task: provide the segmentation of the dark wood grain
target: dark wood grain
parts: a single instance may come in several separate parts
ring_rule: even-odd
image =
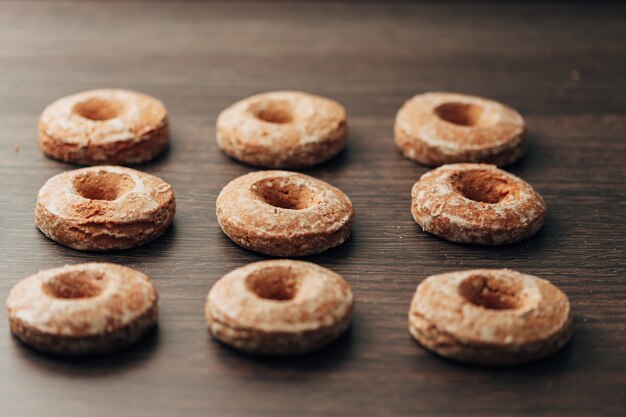
[[[332,416],[451,415],[522,416],[624,416],[626,407],[626,6],[614,4],[512,4],[312,3],[52,2],[0,1],[0,300],[18,280],[39,270],[68,263],[105,260],[133,266],[152,276],[161,294],[160,330],[130,349],[107,357],[85,360],[61,360],[34,353],[10,336],[4,309],[0,313],[0,416]],[[329,348],[302,358],[261,360],[240,355],[212,341],[206,332],[202,309],[209,287],[229,270],[264,257],[236,247],[219,231],[214,212],[215,197],[228,180],[252,170],[220,154],[214,142],[214,122],[219,111],[234,101],[257,92],[286,88],[304,90],[336,98],[348,108],[351,132],[348,149],[332,162],[306,171],[341,188],[353,200],[357,214],[353,237],[344,246],[308,259],[334,269],[349,279],[357,299],[354,324],[350,332]],[[37,191],[48,177],[73,167],[44,158],[36,146],[36,121],[43,108],[56,98],[86,89],[113,86],[137,89],[161,98],[170,109],[173,135],[172,150],[156,161],[141,167],[173,184],[179,208],[173,228],[163,238],[138,249],[108,254],[79,253],[49,241],[33,227],[33,209]],[[410,187],[426,169],[402,158],[392,143],[393,116],[402,103],[418,91],[455,91],[487,96],[513,105],[526,117],[531,142],[528,156],[509,170],[531,182],[547,201],[549,214],[544,230],[526,242],[499,248],[470,247],[443,242],[420,231],[409,212]],[[472,267],[509,267],[550,279],[570,296],[575,314],[574,342],[552,358],[522,367],[491,369],[460,365],[428,354],[411,340],[405,327],[409,300],[418,282],[430,274]]]

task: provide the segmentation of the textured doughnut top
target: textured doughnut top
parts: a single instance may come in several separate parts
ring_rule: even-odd
[[[7,300],[7,307],[11,318],[19,320],[43,333],[72,337],[80,337],[96,335],[112,332],[129,324],[152,308],[157,301],[158,296],[148,277],[133,269],[109,263],[87,263],[46,270],[24,279],[14,286]]]
[[[237,328],[251,328],[259,331],[276,332],[304,332],[332,325],[344,320],[353,307],[353,295],[351,289],[342,277],[330,270],[308,262],[288,260],[272,260],[258,262],[233,270],[218,281],[209,292],[207,303],[207,317],[213,317],[223,323],[229,323]]]
[[[351,222],[354,215],[351,202],[343,192],[323,181],[303,174],[287,171],[258,171],[239,177],[227,184],[219,195],[216,204],[220,222],[239,226],[252,232],[268,236],[289,237],[332,232],[344,228],[347,223]]]
[[[397,139],[407,157],[432,165],[439,165],[446,162],[460,162],[469,161],[484,162],[490,158],[502,159],[502,163],[510,163],[519,158],[525,150],[525,146],[522,142],[525,128],[522,116],[515,110],[501,103],[480,97],[451,93],[432,92],[417,95],[406,102],[399,111],[396,118],[395,128]],[[419,155],[415,152],[424,153]]]
[[[272,168],[292,168],[312,165],[328,159],[338,153],[344,147],[347,134],[346,111],[338,102],[330,99],[298,91],[278,91],[251,96],[232,105],[222,111],[217,120],[217,142],[226,153],[237,159],[254,165]]]
[[[447,273],[428,277],[418,287],[412,301],[410,316],[420,317],[435,326],[439,331],[452,335],[460,344],[522,345],[549,340],[553,336],[568,338],[571,333],[564,331],[571,320],[570,305],[567,296],[550,282],[536,277],[505,269],[496,270],[478,269]]]
[[[412,212],[417,223],[426,230],[453,241],[487,244],[496,244],[514,241],[519,238],[526,237],[536,232],[542,226],[546,213],[546,206],[544,200],[528,183],[517,177],[492,165],[482,164],[448,164],[428,172],[422,176],[412,189]]]
[[[93,222],[107,221],[117,223],[130,223],[144,220],[152,221],[155,215],[166,205],[174,204],[174,195],[171,186],[155,176],[133,169],[117,166],[96,166],[64,172],[49,179],[40,190],[37,203],[39,208],[45,210],[58,218],[80,221],[87,219]]]
[[[167,111],[162,102],[153,97],[140,93],[128,90],[116,89],[97,89],[83,92],[62,98],[52,103],[45,109],[40,118],[39,126],[42,133],[59,141],[82,146],[93,145],[102,145],[113,142],[132,140],[141,140],[141,137],[167,123]]]

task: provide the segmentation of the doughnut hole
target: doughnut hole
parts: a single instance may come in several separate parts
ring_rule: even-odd
[[[270,205],[278,208],[294,210],[300,210],[305,209],[317,204],[313,191],[308,186],[301,184],[296,184],[286,181],[278,179],[265,179],[254,184],[253,190],[261,200]]]
[[[477,275],[471,275],[460,283],[459,290],[462,297],[472,304],[486,309],[497,310],[505,310],[516,309],[522,307],[524,301],[521,293],[521,286],[516,281],[497,279],[491,276]]]
[[[484,109],[480,105],[469,103],[448,102],[435,107],[434,112],[440,119],[453,124],[470,127],[482,127],[491,125],[493,122],[484,116]]]
[[[285,100],[264,100],[256,103],[252,107],[252,112],[257,119],[270,123],[279,124],[284,124],[292,122],[294,118],[292,104]]]
[[[248,289],[259,297],[265,299],[277,301],[287,301],[295,298],[299,288],[301,280],[301,276],[295,272],[292,268],[276,267],[269,267],[251,273],[246,279],[246,285]]]
[[[82,117],[90,120],[99,121],[109,120],[118,116],[121,111],[121,105],[117,102],[94,97],[82,102],[75,104],[73,111]]]
[[[54,298],[65,299],[91,298],[100,295],[106,286],[106,280],[103,273],[91,271],[72,271],[58,275],[43,284],[43,291]]]
[[[490,204],[496,204],[502,201],[508,196],[513,194],[516,189],[515,185],[509,179],[499,176],[495,173],[488,170],[470,170],[461,172],[452,178],[452,183],[458,192],[468,199],[479,202]]]
[[[101,171],[99,172],[92,172],[77,176],[74,180],[74,188],[79,195],[87,199],[94,200],[105,200],[110,201],[118,199],[129,192],[135,187],[135,183],[129,175]]]

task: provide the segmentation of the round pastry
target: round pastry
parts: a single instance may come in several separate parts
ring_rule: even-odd
[[[449,164],[425,173],[413,187],[411,211],[416,222],[426,231],[449,241],[487,245],[495,245],[513,243],[527,238],[539,231],[544,222],[547,209],[543,198],[525,181],[492,165],[480,164]]]
[[[478,97],[451,93],[423,93],[415,96],[406,102],[398,112],[394,129],[396,143],[406,157],[423,164],[433,166],[458,162],[483,162],[503,166],[515,162],[524,155],[527,145],[524,135],[525,130],[524,121],[520,114],[513,109],[498,102]]]
[[[214,338],[237,349],[251,354],[282,355],[302,354],[322,347],[334,340],[349,327],[353,305],[353,294],[347,282],[340,276],[330,270],[308,262],[288,260],[273,260],[253,263],[234,270],[223,277],[213,286],[208,295],[205,312],[210,332]]]
[[[322,97],[295,91],[279,91],[256,95],[237,102],[221,112],[217,120],[217,145],[230,157],[251,165],[272,168],[299,168],[311,166],[327,160],[338,154],[345,146],[347,138],[346,110],[338,102]]]
[[[412,300],[409,315],[409,330],[412,336],[426,348],[442,356],[465,362],[492,365],[509,365],[533,361],[558,351],[570,340],[572,333],[572,319],[569,300],[563,292],[546,280],[507,269],[476,269],[430,276],[420,283]]]
[[[154,176],[133,169],[116,166],[100,166],[74,170],[59,174],[49,179],[39,191],[35,213],[35,225],[49,238],[61,244],[77,250],[103,251],[132,248],[149,242],[163,234],[173,220],[176,206],[173,190],[169,184]]]
[[[322,252],[343,243],[350,235],[354,218],[354,210],[348,197],[338,189],[318,179],[302,174],[285,171],[259,171],[242,176],[232,181],[223,188],[216,201],[216,209],[218,221],[225,234],[237,244],[247,249],[269,255],[291,257],[303,256]]]
[[[62,98],[49,105],[42,114],[39,121],[39,144],[44,154],[55,159],[83,165],[118,164],[124,165],[141,163],[151,160],[167,148],[169,141],[167,111],[162,102],[150,96],[132,91],[116,89],[101,89],[83,92]]]
[[[77,355],[110,352],[134,342],[156,325],[158,313],[158,294],[147,276],[133,269],[124,266],[106,263],[87,263],[45,270],[22,280],[13,287],[7,300],[8,313],[11,330],[20,340],[38,350],[63,355]]]

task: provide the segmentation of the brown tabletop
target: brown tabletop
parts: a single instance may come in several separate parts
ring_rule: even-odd
[[[1,1],[0,10],[0,300],[18,280],[42,269],[79,262],[103,260],[129,265],[151,275],[162,298],[159,330],[130,349],[98,359],[62,360],[33,352],[11,337],[4,308],[0,313],[0,416],[355,416],[362,415],[617,416],[626,414],[626,186],[626,9],[625,5],[541,4],[267,3]],[[351,197],[357,214],[353,235],[343,246],[307,259],[340,272],[351,283],[357,300],[352,330],[332,346],[306,357],[286,359],[255,359],[237,353],[209,339],[202,310],[210,285],[231,269],[266,257],[239,248],[221,233],[214,212],[215,196],[228,181],[253,169],[226,158],[216,147],[214,122],[221,109],[250,94],[277,89],[299,89],[331,97],[346,105],[351,132],[347,149],[332,162],[303,171],[334,184]],[[47,104],[64,95],[96,87],[122,87],[146,92],[163,100],[171,114],[172,146],[166,155],[140,168],[173,184],[179,207],[173,227],[160,239],[141,248],[108,254],[74,252],[47,239],[32,225],[36,193],[49,176],[75,167],[45,158],[36,145],[38,116]],[[458,91],[500,100],[518,109],[527,120],[530,147],[526,158],[508,169],[531,183],[545,198],[550,212],[543,230],[528,241],[503,247],[474,247],[449,243],[422,232],[409,214],[411,185],[428,169],[404,159],[394,147],[392,129],[395,113],[406,99],[423,91]],[[426,276],[451,270],[480,267],[512,268],[549,279],[570,296],[575,316],[573,342],[554,357],[529,365],[498,370],[462,365],[431,355],[411,340],[406,329],[408,303],[417,284]]]

